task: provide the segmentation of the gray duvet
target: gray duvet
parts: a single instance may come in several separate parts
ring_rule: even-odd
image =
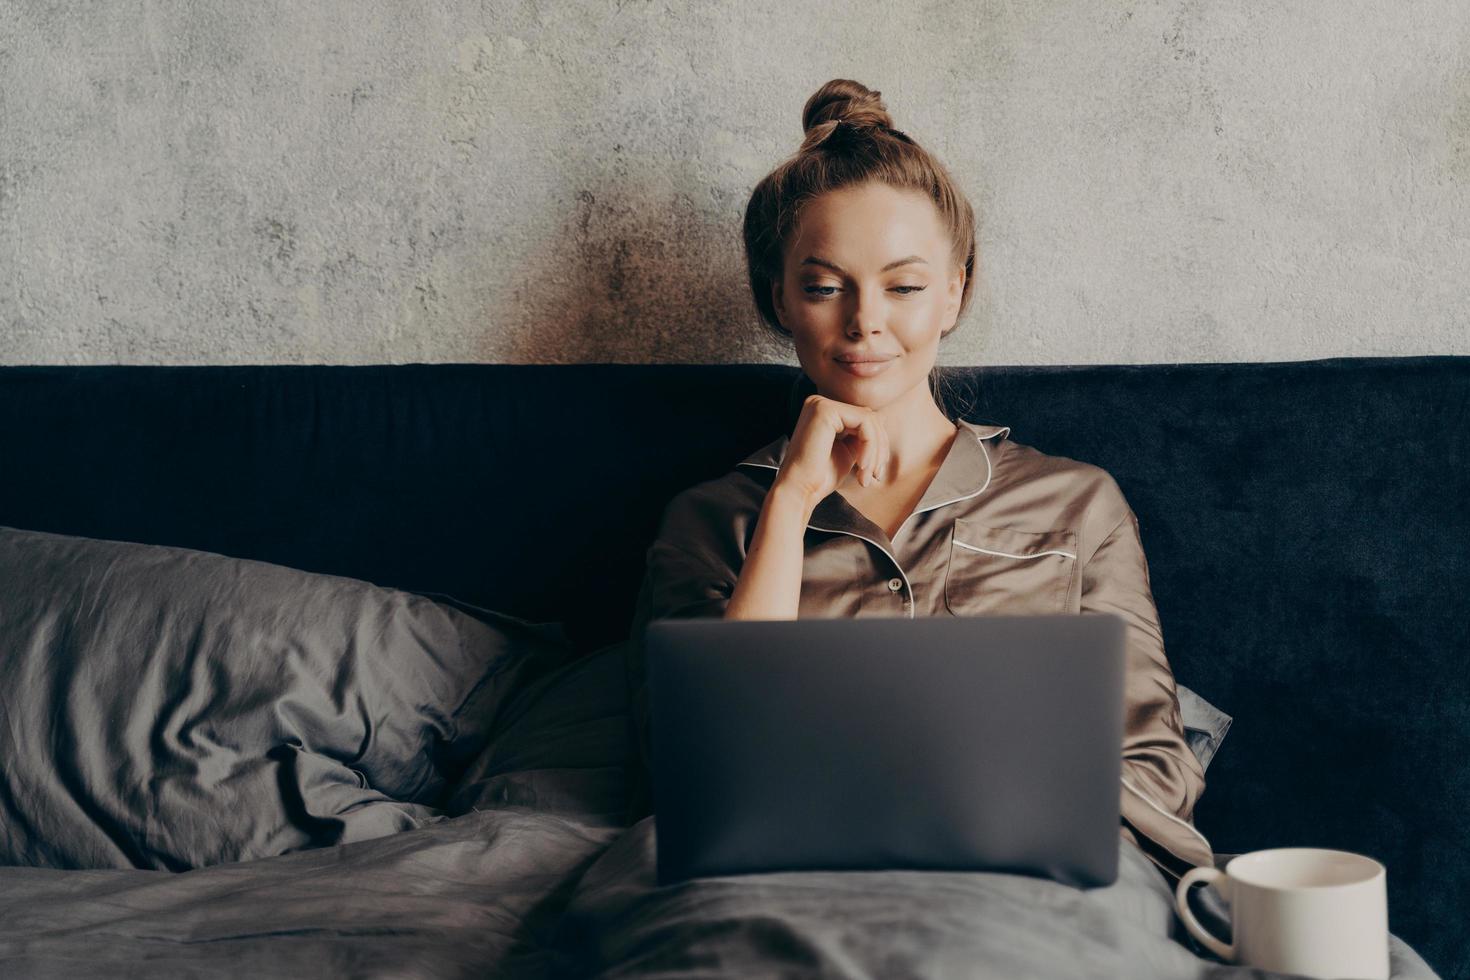
[[[0,977],[545,977],[548,945],[563,906],[583,872],[620,830],[512,806],[503,810],[475,812],[411,831],[345,845],[190,871],[0,869]]]
[[[1082,891],[1047,880],[1004,874],[913,871],[776,873],[703,879],[663,888],[655,886],[655,818],[625,828],[601,821],[507,805],[369,841],[192,871],[0,869],[0,974],[7,977],[300,976],[327,977],[662,977],[1185,978],[1278,976],[1199,958],[1179,940],[1167,883],[1136,847],[1121,840],[1120,879],[1110,887]],[[1410,948],[1393,938],[1393,977],[1435,976]]]

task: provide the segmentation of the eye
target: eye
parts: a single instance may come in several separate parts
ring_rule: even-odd
[[[804,292],[809,295],[823,297],[831,297],[839,287],[818,285],[809,285],[804,287]],[[927,286],[904,285],[892,288],[900,295],[909,295],[925,290]]]

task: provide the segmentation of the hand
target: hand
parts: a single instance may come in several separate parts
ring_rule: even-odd
[[[776,477],[776,484],[791,488],[813,507],[834,490],[855,469],[858,482],[865,487],[882,480],[888,457],[888,436],[875,410],[812,394],[806,399]]]

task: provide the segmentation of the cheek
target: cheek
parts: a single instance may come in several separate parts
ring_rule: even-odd
[[[942,308],[939,304],[926,304],[923,309],[914,309],[897,329],[904,346],[911,350],[925,350],[937,345],[943,327]]]
[[[798,345],[804,342],[810,346],[841,332],[844,326],[838,302],[816,303],[802,301],[788,307],[788,322],[791,326]]]
[[[817,335],[819,331],[813,330],[809,322],[794,323],[793,345],[798,358],[804,362],[808,362],[820,356],[820,347]]]

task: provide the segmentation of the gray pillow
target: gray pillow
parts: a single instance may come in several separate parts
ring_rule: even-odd
[[[584,821],[598,819],[621,824],[626,808],[627,768],[630,754],[623,643],[617,643],[586,654],[553,673],[530,684],[501,709],[489,746],[469,765],[445,807],[454,816],[475,809],[523,806],[546,812],[569,812]]]
[[[1186,740],[1199,761],[1202,769],[1206,769],[1218,750],[1232,722],[1232,718],[1190,689],[1176,682]]]
[[[94,539],[0,527],[0,830],[0,864],[74,868],[132,867],[180,870],[377,836],[444,819],[443,797],[486,746],[500,709],[521,686],[565,663],[571,651],[558,625],[537,625],[481,609],[475,615],[422,596],[360,581],[181,548]]]

